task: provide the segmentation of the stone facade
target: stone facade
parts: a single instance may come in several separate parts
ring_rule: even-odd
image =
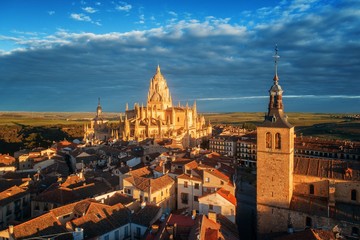
[[[167,83],[158,66],[155,74],[152,79],[151,78],[147,101],[147,106],[140,105],[135,102],[134,109],[130,110],[126,105],[125,118],[120,120],[120,130],[119,132],[123,140],[134,140],[141,141],[148,138],[163,139],[167,138],[172,140],[177,144],[181,144],[185,147],[198,145],[201,141],[201,138],[211,136],[212,128],[210,124],[206,124],[203,116],[198,115],[195,101],[193,107],[185,106],[173,106],[170,92]]]

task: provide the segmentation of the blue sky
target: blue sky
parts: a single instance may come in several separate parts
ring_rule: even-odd
[[[177,0],[167,1],[128,1],[2,0],[0,4],[0,77],[2,92],[0,96],[0,111],[95,111],[100,96],[104,112],[123,112],[127,101],[130,106],[136,102],[145,103],[150,79],[159,63],[170,88],[174,102],[197,101],[198,110],[203,112],[236,111],[266,112],[269,91],[274,73],[273,53],[274,45],[278,43],[280,56],[279,69],[280,83],[284,90],[285,110],[289,112],[359,112],[360,98],[360,2],[355,0],[232,1]]]

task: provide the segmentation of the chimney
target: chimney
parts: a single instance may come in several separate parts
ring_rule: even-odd
[[[176,237],[177,231],[177,223],[174,223],[173,234],[174,237]]]
[[[162,165],[163,174],[165,175],[166,171],[165,166],[165,160]]]
[[[84,230],[81,228],[75,228],[75,231],[73,233],[73,239],[76,240],[83,240],[84,238]]]
[[[194,220],[196,217],[196,210],[192,210],[192,219]]]
[[[215,212],[213,212],[209,211],[208,214],[208,219],[211,220],[216,223],[217,221],[217,216]]]
[[[13,235],[14,231],[14,226],[13,225],[9,225],[9,226],[8,230],[10,235]]]

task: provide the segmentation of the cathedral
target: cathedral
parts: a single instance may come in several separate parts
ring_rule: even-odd
[[[277,72],[278,52],[276,47],[275,57],[275,74],[272,85],[269,91],[270,96],[267,114],[263,123],[257,127],[257,192],[256,196],[257,212],[257,225],[258,239],[271,239],[272,234],[284,232],[289,234],[307,229],[319,229],[331,231],[337,237],[345,236],[351,239],[359,239],[360,217],[360,164],[356,161],[351,161],[340,159],[332,159],[303,156],[294,157],[294,141],[295,137],[294,128],[288,121],[284,111],[282,97],[283,91],[279,83],[279,78]]]
[[[150,81],[150,84],[147,99],[147,104],[146,106],[135,103],[134,108],[135,109],[129,110],[127,104],[126,107],[125,116],[120,118],[120,127],[119,132],[122,139],[127,141],[132,140],[141,141],[148,138],[161,139],[171,139],[173,143],[187,147],[197,146],[201,141],[202,138],[211,136],[212,130],[210,123],[206,123],[204,116],[201,116],[197,113],[196,102],[191,107],[186,104],[186,106],[180,106],[180,102],[177,106],[173,106],[172,98],[166,80],[162,74],[159,66],[157,66],[156,72]]]

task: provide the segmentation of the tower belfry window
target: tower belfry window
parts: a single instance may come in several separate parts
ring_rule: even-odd
[[[281,149],[281,137],[280,133],[276,133],[275,136],[275,148],[277,149]]]
[[[266,148],[272,148],[272,136],[270,132],[267,132],[266,135]]]

